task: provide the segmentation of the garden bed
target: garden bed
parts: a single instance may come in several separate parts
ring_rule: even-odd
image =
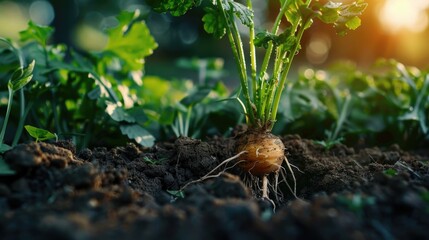
[[[355,149],[342,145],[337,145],[328,150],[308,140],[295,136],[287,136],[282,139],[286,147],[285,153],[290,163],[296,166],[297,194],[300,199],[295,199],[283,184],[277,198],[270,193],[276,204],[275,210],[271,203],[258,197],[260,193],[247,187],[240,179],[245,179],[239,169],[232,168],[218,177],[191,185],[183,191],[183,196],[176,191],[187,182],[197,179],[207,173],[223,160],[234,155],[234,139],[212,139],[205,141],[182,138],[169,142],[159,143],[151,148],[144,148],[131,144],[111,149],[102,148],[86,149],[77,152],[72,144],[67,142],[49,143],[34,143],[19,145],[3,156],[18,174],[0,177],[0,232],[3,239],[242,239],[350,239],[426,239],[429,222],[429,151],[405,152],[395,145],[386,149],[373,148]]]

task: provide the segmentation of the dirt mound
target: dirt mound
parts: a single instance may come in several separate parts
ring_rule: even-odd
[[[206,142],[181,137],[174,142],[158,144],[151,148],[142,148],[132,144],[111,149],[102,148],[86,149],[77,152],[68,141],[54,144],[32,143],[18,146],[4,155],[5,159],[18,174],[0,177],[0,233],[3,239],[213,239],[351,239],[426,239],[429,225],[429,153],[425,150],[418,154],[403,151],[396,146],[385,150],[374,148],[358,150],[340,145],[328,150],[307,140],[294,136],[284,137],[287,158],[295,167],[298,199],[293,198],[284,185],[282,202],[278,202],[274,211],[271,203],[255,197],[255,191],[246,186],[238,175],[240,169],[234,169],[215,178],[191,185],[182,192],[176,192],[183,185],[204,175],[223,160],[233,155],[233,139],[214,139]]]

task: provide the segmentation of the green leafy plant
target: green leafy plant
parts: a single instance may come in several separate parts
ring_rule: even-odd
[[[271,29],[256,33],[253,17],[252,0],[247,0],[245,5],[232,0],[192,1],[182,5],[182,1],[167,0],[163,1],[152,2],[152,6],[157,10],[163,12],[168,11],[175,15],[184,14],[187,10],[204,2],[206,13],[203,18],[204,29],[218,38],[227,37],[231,47],[239,75],[241,88],[241,101],[249,130],[237,142],[237,152],[245,152],[239,158],[242,168],[254,175],[263,177],[263,195],[266,196],[266,175],[272,172],[278,172],[281,164],[285,158],[283,153],[284,147],[280,139],[270,133],[277,119],[277,114],[282,96],[294,58],[301,48],[300,42],[305,30],[311,26],[314,19],[318,19],[325,23],[332,24],[340,35],[344,35],[346,31],[356,29],[360,24],[359,16],[368,5],[361,0],[348,4],[329,2],[323,5],[317,1],[285,0],[279,0],[280,10]],[[237,22],[241,23],[245,27],[250,38],[249,43],[249,66],[246,62],[245,50]],[[266,49],[262,63],[258,69],[256,54],[256,47],[262,47]],[[282,21],[287,22],[287,27],[281,31],[280,26]]]
[[[429,121],[427,118],[429,111],[429,73],[421,71],[413,67],[408,67],[394,60],[390,59],[388,60],[381,60],[375,64],[372,76],[374,83],[374,87],[385,104],[384,108],[380,110],[384,117],[384,130],[389,132],[392,138],[406,147],[410,147],[425,140],[429,140]]]
[[[10,78],[8,82],[8,101],[6,113],[3,122],[3,126],[0,135],[0,147],[2,151],[9,149],[9,147],[3,143],[6,130],[12,106],[13,96],[18,90],[20,94],[20,108],[19,121],[16,133],[13,141],[12,146],[16,145],[19,138],[21,134],[25,118],[26,119],[24,89],[23,91],[24,86],[28,84],[32,80],[33,76],[33,71],[35,63],[34,60],[27,66],[25,66],[25,61],[22,53],[19,48],[15,46],[12,42],[4,38],[0,38],[0,42],[4,43],[11,52],[18,58],[19,62],[19,67],[15,69]]]
[[[23,129],[25,124],[54,130],[60,136],[71,136],[79,147],[96,144],[102,139],[104,145],[113,145],[127,140],[119,135],[122,134],[144,146],[151,146],[154,142],[153,132],[157,132],[157,127],[149,129],[148,125],[151,120],[141,102],[141,88],[144,69],[144,58],[150,55],[157,46],[144,21],[144,17],[136,12],[123,12],[118,15],[118,25],[107,30],[108,43],[100,52],[87,52],[79,53],[72,49],[60,44],[50,44],[49,40],[54,30],[50,27],[38,25],[30,21],[26,30],[20,32],[21,57],[19,62],[24,63],[25,58],[35,59],[34,72],[34,81],[25,88],[27,99],[21,103],[19,118],[15,118],[13,122],[18,124],[18,130]],[[7,67],[0,69],[1,74],[9,70],[9,66],[15,66],[15,62],[9,60],[9,52],[0,51],[2,60],[8,63]],[[20,131],[14,139],[13,145],[17,143],[21,137]],[[113,138],[100,137],[107,135]]]
[[[3,142],[9,118],[12,105],[13,97],[15,93],[16,92],[20,90],[26,85],[30,82],[33,76],[33,71],[35,62],[33,61],[31,64],[24,68],[18,68],[12,75],[8,83],[8,91],[9,95],[8,100],[7,109],[3,123],[3,126],[0,133],[0,143],[2,146],[2,150],[4,150],[4,144]]]
[[[41,141],[43,141],[51,139],[56,139],[58,142],[58,138],[57,134],[53,133],[50,132],[44,129],[38,128],[30,125],[26,125],[25,128],[27,130],[28,134],[34,138],[35,138],[36,142]]]

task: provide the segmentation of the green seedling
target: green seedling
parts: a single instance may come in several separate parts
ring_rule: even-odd
[[[384,169],[383,174],[387,175],[385,176],[390,176],[390,177],[398,175],[398,171],[396,169],[390,168],[385,170]]]
[[[271,29],[257,32],[254,21],[253,8],[253,1],[249,0],[245,1],[245,5],[232,0],[221,0],[205,1],[199,0],[183,2],[178,0],[162,0],[160,1],[148,1],[154,9],[161,12],[168,12],[176,16],[184,14],[191,8],[204,3],[205,9],[205,14],[203,18],[204,29],[218,38],[227,37],[236,63],[241,87],[241,100],[248,129],[237,141],[237,157],[243,170],[262,178],[263,197],[267,197],[267,175],[271,173],[279,173],[283,161],[287,161],[284,155],[284,146],[280,138],[270,133],[276,121],[281,98],[295,56],[301,48],[300,43],[304,33],[312,24],[314,20],[318,19],[328,24],[333,24],[339,35],[343,35],[349,30],[356,29],[361,23],[359,17],[368,5],[361,0],[348,4],[329,2],[323,6],[319,1],[279,0],[280,10]],[[239,24],[246,28],[249,39],[247,58],[242,38],[239,28]],[[256,47],[265,48],[262,64],[258,68]],[[287,28],[281,29],[281,22],[286,22]],[[251,61],[248,66],[247,60]]]
[[[35,140],[36,142],[41,141],[43,141],[51,139],[56,139],[56,141],[58,141],[58,137],[56,133],[52,133],[44,129],[38,128],[30,125],[26,125],[25,128],[31,137],[35,138]]]
[[[2,133],[0,139],[0,145],[3,152],[4,148],[3,141],[5,128],[7,123],[10,112],[11,102],[13,95],[18,90],[20,94],[20,111],[19,120],[17,128],[12,144],[12,147],[16,145],[21,135],[24,123],[28,112],[26,110],[26,102],[24,94],[24,87],[30,80],[31,82],[34,66],[34,61],[25,69],[25,61],[22,53],[20,48],[16,47],[12,42],[7,39],[0,37],[0,42],[4,43],[13,54],[18,58],[20,68],[16,69],[13,75],[8,84],[9,98],[7,111],[7,119],[5,118],[4,124],[2,129]],[[26,71],[25,73],[24,68]]]
[[[174,197],[177,198],[184,198],[185,196],[184,192],[179,190],[180,191],[172,190],[167,190],[167,194],[168,193]]]
[[[163,163],[161,162],[163,162],[168,159],[163,158],[159,159],[153,159],[146,156],[144,157],[143,158],[144,162],[148,163],[150,165],[158,165]]]
[[[16,70],[15,71],[12,75],[8,83],[8,93],[9,93],[7,109],[5,117],[3,122],[3,126],[0,133],[0,145],[2,145],[2,149],[4,149],[3,145],[4,145],[3,141],[7,126],[8,121],[10,114],[13,98],[14,94],[21,89],[30,82],[33,77],[33,71],[35,63],[34,59],[27,67],[23,68],[21,67]]]
[[[345,139],[341,137],[333,140],[330,140],[329,138],[325,140],[315,140],[314,143],[315,143],[322,146],[325,150],[329,150],[330,149],[336,145],[341,144],[344,140]]]

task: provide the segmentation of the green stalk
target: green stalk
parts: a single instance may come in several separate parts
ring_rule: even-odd
[[[312,20],[311,18],[307,18],[305,19],[301,19],[299,23],[294,27],[294,32],[293,30],[294,33],[300,24],[302,26],[299,28],[297,36],[295,45],[292,50],[289,54],[289,58],[287,63],[285,67],[282,71],[283,71],[281,76],[279,86],[278,84],[279,89],[276,89],[276,91],[273,105],[272,106],[271,116],[270,121],[273,123],[276,121],[276,118],[283,90],[284,90],[286,80],[292,64],[293,60],[299,49],[301,40],[304,32],[308,27],[307,26]],[[312,0],[307,0],[305,4],[306,4],[307,8],[309,6]],[[274,124],[270,125],[271,130],[274,125]]]
[[[283,70],[278,87],[279,87],[276,91],[276,92],[272,109],[271,114],[271,121],[274,122],[276,121],[276,117],[281,97],[282,92],[285,86],[285,82],[287,78],[289,72],[294,58],[297,53],[300,46],[300,42],[304,32],[306,28],[305,27],[311,19],[307,19],[304,23],[303,21],[300,29],[299,29],[295,45],[289,55],[289,59],[284,69]]]
[[[18,142],[21,137],[24,126],[24,123],[27,116],[30,110],[34,103],[35,102],[29,102],[26,107],[24,111],[24,113],[21,117],[18,124],[17,130],[14,137],[12,145],[12,147],[16,146]]]
[[[192,105],[187,108],[187,112],[186,117],[184,129],[184,135],[187,137],[189,137],[189,130],[191,119],[192,111],[192,107],[193,109]]]
[[[332,135],[330,136],[329,141],[333,141],[337,139],[339,133],[346,119],[348,112],[349,105],[351,101],[351,96],[349,95],[347,95],[338,120],[334,131]]]
[[[277,34],[278,31],[280,26],[281,21],[287,9],[288,4],[289,0],[285,0],[282,6],[278,15],[277,16],[271,31],[272,34]],[[262,63],[259,77],[261,80],[264,74],[267,70],[271,56],[274,44],[271,42],[269,44]]]
[[[268,68],[268,67],[271,57],[274,45],[271,41],[269,44],[264,57],[261,67],[259,75],[259,94],[260,99],[257,103],[258,111],[262,116],[264,112],[263,110],[265,107],[265,97],[262,97],[267,95],[264,91],[264,89],[267,90],[264,86],[265,79],[264,81],[263,79],[265,74]],[[288,4],[289,0],[285,0],[277,16],[272,28],[271,33],[276,35],[278,31],[280,26],[281,21],[287,9]]]
[[[178,112],[178,119],[179,137],[182,136],[183,136],[184,132],[184,127],[182,113],[180,112]]]
[[[0,135],[0,145],[4,144],[3,143],[4,138],[10,113],[13,97],[14,92],[13,91],[11,88],[8,88],[9,95],[8,100],[7,110],[6,113],[3,124],[2,129]]]
[[[252,21],[249,27],[249,41],[250,55],[251,73],[252,87],[253,95],[253,99],[256,100],[257,98],[257,71],[256,52],[254,42],[255,35],[254,22]],[[253,9],[251,0],[247,0],[247,3],[248,9],[252,10]]]
[[[24,90],[23,88],[19,90],[20,94],[20,118],[16,134],[13,141],[15,143],[11,146],[15,146],[17,141],[16,138],[21,136],[25,119],[26,118],[25,109],[26,109],[25,104],[25,99]],[[19,48],[15,47],[11,42],[4,38],[0,37],[0,41],[1,41],[7,44],[9,48],[18,58],[20,66],[23,70],[25,63],[25,61],[21,52]]]
[[[274,62],[274,67],[272,76],[267,85],[269,86],[264,89],[263,96],[261,99],[260,109],[258,109],[263,115],[262,119],[263,123],[267,123],[269,119],[270,113],[270,103],[272,102],[273,96],[274,93],[277,85],[278,85],[278,81],[280,78],[280,72],[282,68],[283,62],[284,61],[281,61],[282,54],[283,56],[282,46],[278,46],[276,49],[276,58]]]
[[[228,18],[224,8],[223,8],[221,0],[216,0],[218,7],[220,10],[224,19],[228,25],[227,30],[227,34],[231,47],[240,75],[240,82],[245,100],[246,100],[247,116],[246,120],[251,124],[249,125],[255,125],[254,111],[252,107],[252,103],[249,92],[246,69],[243,46],[241,39],[239,35],[237,27],[235,23],[231,22],[230,18]]]
[[[64,132],[61,129],[60,122],[60,118],[58,114],[57,102],[56,100],[57,98],[53,89],[51,89],[50,94],[51,92],[52,109],[53,113],[54,123],[56,130],[57,134],[58,133]],[[45,64],[48,69],[50,67],[48,51],[45,44],[44,46],[43,44],[43,49]],[[51,83],[51,84],[55,85],[54,82],[54,80],[50,72],[47,77]]]

